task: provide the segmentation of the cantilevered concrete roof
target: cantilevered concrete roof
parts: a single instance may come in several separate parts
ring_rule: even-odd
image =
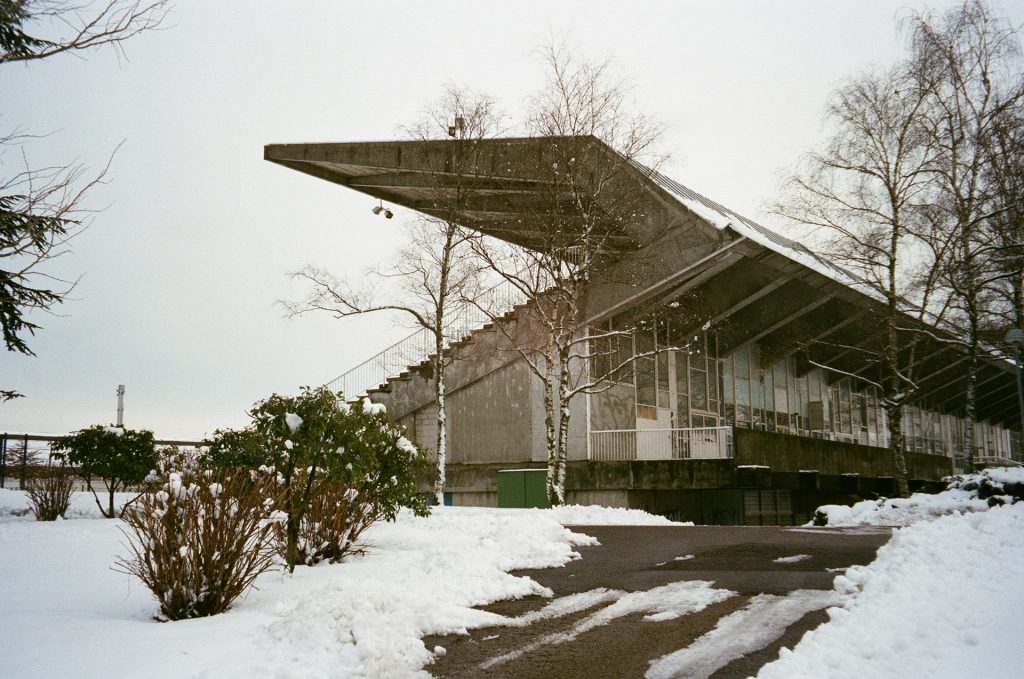
[[[652,308],[685,294],[702,314],[695,327],[713,317],[726,350],[754,340],[763,346],[762,357],[771,362],[794,354],[804,369],[818,366],[868,382],[878,378],[877,355],[883,341],[880,314],[882,300],[872,286],[805,247],[735,212],[665,176],[623,160],[594,136],[572,138],[364,142],[266,145],[265,160],[362,192],[377,199],[451,221],[525,247],[538,247],[554,228],[572,230],[579,209],[557,184],[557,163],[568,155],[575,161],[617,162],[619,189],[624,181],[641,202],[627,206],[631,219],[609,221],[609,243],[623,255],[651,243],[665,233],[651,224],[679,224],[681,213],[700,226],[706,255],[678,265],[669,276],[644,285],[612,307],[602,319],[613,318],[620,310]],[[917,348],[922,357],[915,400],[947,413],[963,407],[965,356],[950,332],[930,327]],[[979,416],[1010,425],[1019,421],[1012,363],[993,351],[984,355],[979,376]],[[553,146],[561,151],[559,156],[546,155]]]
[[[557,222],[561,228],[572,230],[580,212],[570,191],[559,183],[558,162],[602,162],[614,177],[603,177],[617,183],[628,181],[642,186],[647,180],[641,167],[629,165],[595,137],[549,138],[543,142],[535,138],[472,140],[393,141],[340,143],[279,144],[265,145],[265,160],[356,190],[391,204],[399,205],[431,216],[449,220],[519,245],[538,247],[550,233],[552,223]],[[628,251],[636,248],[643,235],[636,226],[641,222],[608,221],[607,247]]]

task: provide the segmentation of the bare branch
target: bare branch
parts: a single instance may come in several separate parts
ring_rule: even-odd
[[[169,7],[167,1],[145,2],[122,0],[104,0],[99,3],[91,2],[81,5],[61,0],[22,0],[14,2],[6,2],[0,21],[5,33],[0,46],[0,64],[12,62],[25,62],[48,58],[66,52],[77,52],[109,45],[123,55],[121,44],[142,32],[157,29],[166,17]]]

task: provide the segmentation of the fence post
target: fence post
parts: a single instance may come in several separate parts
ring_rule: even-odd
[[[8,436],[6,431],[0,439],[0,489],[5,488],[6,482],[7,450],[7,444]]]
[[[28,456],[28,444],[29,442],[27,433],[24,435],[23,448],[22,461],[19,480],[19,490],[24,490],[26,485],[26,479]]]

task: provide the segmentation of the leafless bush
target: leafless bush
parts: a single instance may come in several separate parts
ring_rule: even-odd
[[[70,470],[61,467],[49,469],[50,475],[33,478],[27,482],[26,490],[33,513],[38,521],[55,521],[58,517],[63,518],[69,507],[74,484],[74,477]]]
[[[155,595],[160,605],[160,617],[171,620],[209,616],[222,612],[274,563],[281,530],[272,509],[278,502],[276,481],[272,476],[238,470],[195,473],[169,472],[158,490],[144,495],[126,509],[122,517],[125,522],[131,557],[117,561],[119,570],[138,577]]]
[[[326,482],[320,484],[311,495],[310,503],[299,529],[298,547],[302,562],[310,565],[323,561],[338,562],[347,554],[358,552],[354,546],[363,531],[381,517],[376,503],[360,495],[356,489],[340,483]]]

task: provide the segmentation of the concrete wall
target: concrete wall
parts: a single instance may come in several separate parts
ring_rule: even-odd
[[[891,477],[895,475],[895,464],[892,454],[886,449],[855,444],[744,429],[735,429],[735,460],[737,465],[762,465],[770,467],[773,473],[784,472],[794,473],[803,470],[817,470],[823,476],[855,473],[863,477]],[[937,480],[953,473],[953,459],[944,456],[915,453],[907,453],[908,476],[920,480]]]
[[[494,462],[516,463],[530,461],[536,448],[535,435],[536,425],[534,389],[533,385],[536,381],[523,364],[519,362],[507,365],[450,394],[447,401],[449,442],[449,459],[452,463],[467,462],[489,463]]]

